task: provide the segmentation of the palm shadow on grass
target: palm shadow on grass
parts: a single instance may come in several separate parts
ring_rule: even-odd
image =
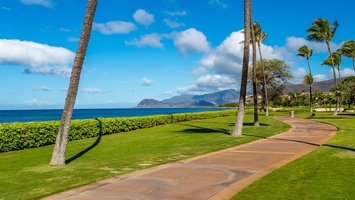
[[[102,124],[101,120],[98,119],[98,118],[94,118],[99,122],[99,131],[98,135],[99,135],[95,142],[91,145],[85,149],[78,153],[72,157],[66,160],[66,164],[68,164],[79,158],[94,148],[100,143],[102,135]]]
[[[189,124],[180,124],[181,126],[185,126],[190,127],[192,128],[187,128],[180,131],[177,131],[181,134],[208,134],[215,133],[230,134],[227,129],[219,129],[221,130],[209,128],[205,127],[197,126]]]

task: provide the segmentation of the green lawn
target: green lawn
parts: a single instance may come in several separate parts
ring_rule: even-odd
[[[355,114],[340,114],[337,116],[332,116],[331,113],[316,113],[314,120],[331,124],[337,126],[339,130],[336,136],[324,145],[318,148],[314,151],[284,166],[255,182],[240,192],[232,198],[233,200],[242,199],[253,199],[293,199],[298,200],[307,199],[333,199],[355,199]],[[307,118],[307,115],[295,115],[299,117]]]
[[[12,200],[17,199],[34,199],[106,178],[161,164],[183,159],[238,145],[282,132],[288,129],[289,125],[277,121],[272,118],[260,116],[261,127],[252,127],[252,116],[247,114],[243,130],[245,135],[241,137],[230,137],[229,133],[233,127],[235,117],[227,117],[165,125],[153,128],[139,130],[123,133],[108,135],[102,137],[70,142],[67,148],[67,159],[68,165],[63,167],[52,167],[48,166],[54,146],[49,146],[33,149],[12,152],[0,153],[0,199]]]

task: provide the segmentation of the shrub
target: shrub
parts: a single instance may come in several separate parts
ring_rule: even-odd
[[[162,115],[139,117],[115,118],[99,118],[83,120],[72,120],[70,126],[68,137],[69,141],[77,140],[110,134],[129,131],[139,129],[180,122],[192,120],[197,120],[236,115],[236,110],[226,110],[224,111],[189,113],[184,113],[168,115]],[[50,121],[46,122],[13,123],[7,124],[0,124],[0,152],[4,152],[38,147],[46,145],[54,144],[56,139],[60,123],[60,121]]]

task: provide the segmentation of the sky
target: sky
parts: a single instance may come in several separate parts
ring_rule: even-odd
[[[244,9],[242,0],[108,0],[99,0],[94,20],[93,28],[83,67],[75,108],[128,108],[136,106],[143,99],[164,100],[180,94],[204,94],[229,89],[240,90],[240,82],[243,52],[243,47]],[[78,45],[87,2],[86,0],[0,0],[0,110],[19,109],[62,109],[65,101],[72,65]],[[316,18],[328,19],[332,24],[336,19],[340,25],[331,43],[331,51],[336,51],[346,40],[355,40],[355,19],[353,15],[355,4],[354,0],[339,0],[335,2],[328,0],[267,0],[252,0],[253,12],[253,21],[258,21],[268,36],[261,47],[264,60],[276,58],[283,60],[288,64],[294,77],[290,82],[299,84],[308,71],[307,60],[297,56],[297,49],[305,44],[314,51],[309,63],[316,81],[333,79],[331,67],[319,65],[328,55],[326,44],[307,41],[307,30]],[[341,71],[341,77],[354,75],[351,58],[343,57]]]

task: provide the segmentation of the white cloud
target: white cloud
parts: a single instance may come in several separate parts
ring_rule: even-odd
[[[44,101],[36,99],[31,99],[33,100],[24,101],[20,103],[14,105],[27,106],[47,106],[54,105],[56,104],[51,102],[45,101]]]
[[[308,46],[308,48],[313,50],[313,53],[328,53],[328,49],[326,44],[325,42],[319,43],[320,42],[309,41],[303,38],[300,38],[292,36],[286,38],[286,47],[291,50],[295,52],[302,46],[304,45]],[[333,52],[340,48],[341,46],[341,44],[336,44],[332,42],[330,44],[331,49]]]
[[[51,89],[49,87],[45,86],[34,86],[33,85],[32,90],[39,91],[51,91]]]
[[[354,70],[349,68],[346,68],[340,71],[341,77],[355,76]]]
[[[223,0],[210,0],[209,4],[216,4],[222,7],[222,8],[226,8],[229,6],[223,2],[221,1]]]
[[[244,40],[244,34],[240,31],[236,31],[231,33],[217,48],[206,55],[200,60],[201,67],[205,67],[207,69],[213,69],[218,74],[228,74],[239,77],[240,76],[243,62],[243,51],[244,45],[240,42]],[[283,55],[282,49],[270,47],[263,44],[261,46],[262,54],[264,59],[269,59],[276,58],[281,59]]]
[[[20,0],[23,4],[32,5],[39,5],[51,8],[54,7],[54,2],[53,2],[50,0]]]
[[[163,36],[156,33],[151,33],[153,34],[148,34],[143,36],[139,39],[136,38],[131,41],[125,41],[126,46],[127,45],[130,45],[135,46],[140,48],[143,47],[147,46],[154,47],[162,48],[163,46],[162,42],[161,44],[162,37]]]
[[[172,12],[168,11],[164,11],[164,13],[165,13],[172,16],[186,16],[187,15],[186,11],[174,11]]]
[[[67,49],[60,47],[56,47],[38,43],[27,41],[14,40],[0,39],[0,49],[6,49],[0,55],[0,64],[7,64],[18,65],[27,67],[24,73],[28,73],[51,74],[56,75],[64,77],[69,77],[71,69],[67,65],[72,64],[75,56],[75,53]]]
[[[325,75],[321,74],[316,74],[318,75],[313,75],[314,81],[315,82],[317,82],[326,80],[330,79]]]
[[[192,52],[203,52],[205,53],[211,51],[210,46],[207,40],[205,35],[201,32],[193,28],[191,28],[181,32],[173,33],[174,42],[175,46],[179,49],[180,53],[184,54],[184,55],[188,54]]]
[[[303,68],[299,68],[294,72],[293,73],[293,77],[296,79],[303,79],[306,74],[307,74],[305,69]]]
[[[183,23],[179,23],[175,21],[173,21],[169,19],[163,19],[163,22],[169,26],[171,28],[179,28],[183,26],[185,26],[185,24]]]
[[[196,81],[189,85],[189,86],[177,89],[177,93],[180,94],[201,94],[224,90],[232,88],[236,88],[238,84],[236,80],[236,79],[229,77],[231,76],[212,75],[208,74],[197,79]]]
[[[94,23],[93,25],[93,29],[98,31],[103,34],[107,35],[114,34],[119,34],[128,33],[133,31],[137,29],[136,25],[131,22],[117,21],[109,21],[104,24],[102,23]]]
[[[105,93],[107,92],[103,90],[98,88],[84,88],[80,90],[80,92],[87,93]]]
[[[148,26],[154,22],[154,15],[151,14],[142,9],[138,9],[133,15],[133,17],[137,23],[142,24],[140,25]]]
[[[155,81],[149,79],[145,77],[141,79],[142,85],[143,86],[148,86],[153,85],[151,84]]]

